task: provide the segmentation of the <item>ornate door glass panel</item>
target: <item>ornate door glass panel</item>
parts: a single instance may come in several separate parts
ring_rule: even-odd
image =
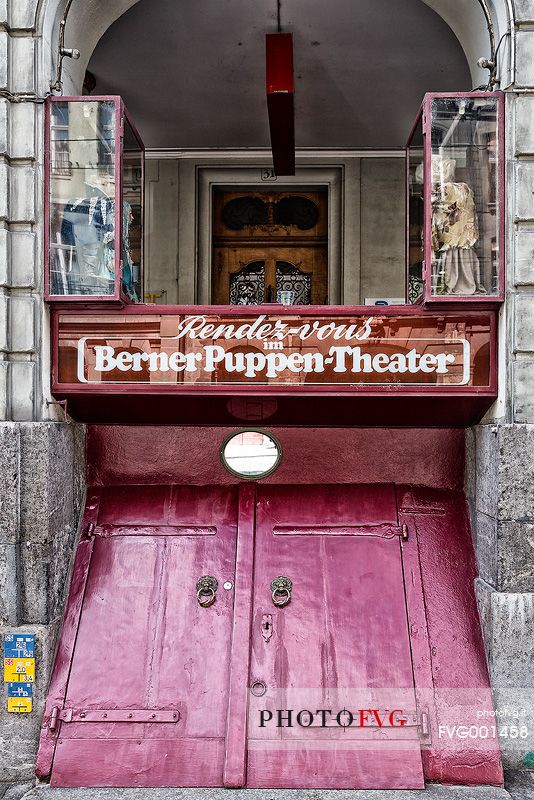
[[[290,263],[281,261],[276,261],[276,296],[278,297],[279,292],[285,292],[290,291],[294,293],[291,305],[307,305],[311,304],[312,275],[309,273],[301,271],[298,267]]]
[[[260,304],[264,301],[265,285],[265,262],[261,261],[255,261],[245,266],[237,272],[230,275],[230,304],[235,305],[249,305]]]

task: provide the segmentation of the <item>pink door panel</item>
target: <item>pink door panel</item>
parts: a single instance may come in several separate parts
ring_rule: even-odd
[[[231,488],[141,487],[106,491],[94,534],[93,549],[62,713],[62,721],[54,757],[51,782],[57,786],[195,786],[201,775],[203,785],[222,785],[234,592],[224,591],[223,582],[234,580],[237,522],[237,491]],[[204,608],[197,603],[196,582],[203,575],[215,576],[219,585],[214,605]],[[64,719],[71,711],[72,721]]]
[[[257,487],[255,571],[250,683],[262,696],[249,695],[248,744],[248,785],[253,787],[422,788],[423,779],[403,579],[401,545],[393,487],[341,486],[321,487]],[[287,576],[293,583],[290,602],[284,607],[275,607],[271,593],[271,581],[278,576]],[[344,728],[334,719],[340,711]]]

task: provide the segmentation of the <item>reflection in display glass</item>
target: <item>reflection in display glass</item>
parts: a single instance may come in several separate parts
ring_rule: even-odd
[[[123,268],[122,283],[123,291],[132,302],[142,301],[141,271],[142,255],[142,186],[143,176],[142,161],[143,157],[142,150],[127,119],[124,126],[122,181],[123,181],[122,257]]]
[[[431,103],[431,202],[432,208],[431,237],[431,291],[433,295],[455,295],[460,296],[493,295],[499,293],[498,184],[498,100],[494,98],[434,98]]]
[[[115,101],[73,103],[65,101],[51,104],[50,203],[50,293],[56,295],[71,295],[106,296],[114,293],[116,221],[115,206],[117,188],[115,184]]]
[[[108,297],[116,292],[116,262],[120,261],[122,274],[121,287],[123,293],[132,303],[141,301],[143,150],[128,120],[124,117],[124,135],[122,141],[122,175],[118,175],[116,185],[116,166],[120,157],[116,100],[89,100],[54,101],[50,106],[49,264],[50,279],[49,293],[56,296]],[[120,227],[122,231],[122,242],[118,241]]]
[[[408,151],[408,257],[408,302],[412,304],[416,303],[422,298],[423,292],[424,226],[424,158],[422,120],[420,120],[414,132]]]
[[[235,475],[245,478],[258,478],[270,474],[279,464],[281,457],[281,450],[277,442],[271,437],[264,433],[257,431],[245,431],[236,434],[226,441],[221,452],[222,461],[226,468]]]

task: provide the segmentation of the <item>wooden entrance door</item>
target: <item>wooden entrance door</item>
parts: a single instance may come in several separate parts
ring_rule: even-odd
[[[237,304],[252,305],[267,302],[277,302],[281,291],[293,291],[293,304],[328,304],[327,203],[327,192],[219,192],[214,195],[213,229],[212,302],[216,304]]]
[[[282,788],[424,788],[402,565],[401,529],[398,525],[394,489],[390,486],[261,486],[257,489],[256,540],[248,731],[248,786]],[[272,581],[281,576],[292,581],[291,600],[281,608],[274,604],[288,599],[283,588],[273,596]]]

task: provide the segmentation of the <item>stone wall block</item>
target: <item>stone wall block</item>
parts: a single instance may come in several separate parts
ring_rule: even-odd
[[[8,72],[9,50],[9,34],[5,31],[0,31],[0,89],[8,89]]]
[[[31,421],[34,417],[35,387],[35,363],[28,361],[12,362],[9,365],[9,381],[11,405],[11,416],[14,421]]]
[[[530,359],[516,359],[513,364],[513,410],[514,420],[519,423],[534,423],[534,360]]]
[[[10,169],[5,161],[0,160],[0,219],[7,220],[9,215],[9,197],[10,175]]]
[[[8,287],[10,280],[9,246],[8,232],[7,229],[0,227],[0,287]]]
[[[476,436],[474,427],[465,429],[465,489],[466,495],[470,502],[474,503],[476,496],[476,482],[475,478],[476,472]]]
[[[53,661],[59,625],[59,621],[55,621],[51,626],[27,625],[17,627],[7,626],[0,630],[0,637],[4,632],[25,633],[34,633],[36,637],[36,679],[34,687],[33,710],[32,714],[2,714],[2,736],[0,736],[0,781],[9,782],[34,781],[35,758],[38,744],[40,727],[46,699],[47,687]],[[0,703],[5,709],[7,693],[5,684],[0,684]]]
[[[534,4],[533,0],[513,0],[514,15],[517,22],[534,22]]]
[[[10,255],[11,269],[11,274],[10,279],[12,287],[21,288],[35,288],[36,284],[35,276],[36,272],[36,235],[29,231],[10,231],[8,236],[9,240],[9,245],[8,250]],[[0,245],[1,243],[1,229],[0,231]]]
[[[514,350],[517,352],[534,352],[534,295],[530,294],[517,294],[515,300],[515,316],[514,323],[515,327],[514,336]]]
[[[524,95],[517,97],[515,105],[516,122],[515,139],[515,155],[530,155],[534,154],[534,96]]]
[[[532,455],[534,451],[534,426],[517,424],[500,426],[499,435],[499,487],[498,518],[503,521],[507,520],[530,521],[534,520],[534,459]]]
[[[514,281],[516,285],[534,285],[534,228],[527,228],[519,227],[514,234]],[[534,108],[533,110],[533,119],[534,117]]]
[[[532,670],[532,659],[531,646],[534,639],[534,595],[530,593],[516,593],[494,592],[491,594],[492,640],[490,670],[495,686],[501,688],[532,688],[534,681],[534,674]]]
[[[17,427],[10,423],[2,423],[0,427],[0,541],[14,543],[18,541],[19,523],[19,435]]]
[[[534,521],[526,522],[509,521],[500,523],[498,527],[498,543],[495,549],[498,554],[498,572],[497,587],[500,592],[534,592]]]
[[[21,29],[34,29],[35,27],[38,0],[11,0],[9,19],[10,28]]]
[[[534,87],[534,63],[533,32],[526,30],[518,30],[516,34],[516,83],[518,87]]]
[[[493,426],[487,425],[480,425],[475,428],[476,466],[476,509],[488,516],[495,517],[497,513],[498,501],[498,439],[493,430]]]
[[[525,759],[534,748],[534,675],[531,664],[534,635],[534,595],[530,593],[510,593],[494,591],[482,581],[476,580],[476,591],[493,693],[496,715],[499,726],[526,726],[528,736],[524,738],[500,737],[500,743],[504,768],[524,768]]]
[[[10,105],[7,99],[3,98],[0,98],[0,154],[7,154],[9,147],[9,109]]]
[[[475,517],[475,545],[477,562],[480,577],[489,584],[495,586],[498,578],[497,539],[497,523],[496,519],[481,512],[477,511]]]
[[[6,353],[9,347],[8,336],[8,299],[6,295],[0,295],[0,352]]]
[[[22,166],[13,166],[10,170],[10,191],[9,195],[10,199],[9,218],[11,222],[22,222],[31,223],[35,221],[35,171],[33,167],[29,165]]]
[[[9,76],[9,88],[11,92],[15,94],[22,93],[33,93],[35,85],[35,40],[31,37],[12,37],[10,41]]]
[[[21,426],[21,540],[42,544],[48,542],[72,520],[73,510],[72,482],[73,476],[73,448],[72,435],[69,424],[64,423],[36,423]]]
[[[35,302],[32,297],[14,296],[9,299],[9,309],[10,351],[16,353],[32,353],[35,349]]]
[[[534,592],[534,457],[534,425],[516,423],[496,426],[480,425],[474,429],[475,441],[475,465],[470,459],[471,468],[476,474],[476,499],[470,505],[479,575],[489,585],[500,591],[509,592]],[[522,413],[532,410],[534,393],[534,362],[520,359],[514,363],[514,371],[524,368],[524,380]]]
[[[0,360],[0,422],[7,419],[8,415],[8,362]]]
[[[515,217],[519,220],[534,220],[534,162],[525,161],[516,163],[515,168]]]
[[[15,625],[20,623],[20,606],[19,599],[20,595],[19,578],[19,547],[18,543],[5,543],[0,540],[0,625],[10,624]]]
[[[86,429],[85,425],[79,423],[71,426],[73,437],[74,448],[73,453],[74,476],[73,485],[73,501],[77,519],[80,515],[85,501],[86,487]]]
[[[492,657],[492,635],[493,631],[492,624],[492,617],[491,598],[494,591],[493,588],[478,577],[475,581],[475,592],[479,615],[483,637],[484,646],[488,668]]]
[[[47,624],[51,619],[49,614],[51,595],[50,577],[51,561],[50,555],[51,547],[49,543],[39,544],[33,541],[20,541],[20,599],[22,611],[22,620],[28,624]]]
[[[65,602],[71,566],[74,558],[75,546],[78,536],[78,526],[70,522],[58,531],[58,535],[52,539],[50,546],[50,568],[48,578],[49,583],[48,604],[47,613],[50,620],[61,614]]]
[[[19,522],[19,434],[15,425],[5,423],[0,426],[0,624],[16,624],[20,622],[19,615],[20,608],[19,597],[19,554],[18,550]]]
[[[31,103],[14,103],[11,108],[10,121],[10,135],[9,154],[11,158],[28,159],[32,159],[36,157],[35,144],[35,106]]]
[[[77,532],[77,522],[83,493],[85,453],[83,427],[64,423],[32,423],[21,428],[21,522],[20,526],[23,585],[22,605],[25,621],[45,622],[56,617],[62,607],[65,597],[66,583]]]

